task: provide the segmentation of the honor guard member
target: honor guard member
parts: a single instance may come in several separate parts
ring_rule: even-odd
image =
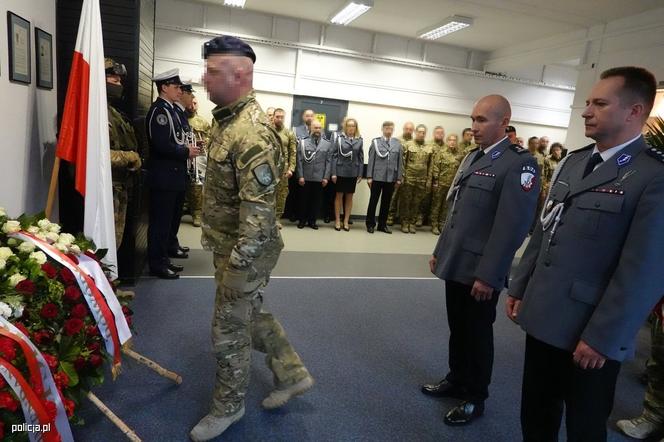
[[[138,144],[132,124],[129,120],[116,106],[122,102],[123,92],[123,85],[127,72],[125,66],[116,62],[110,58],[105,58],[106,85],[108,108],[110,152],[112,171],[115,229],[116,247],[120,248],[125,228],[128,200],[136,176],[140,171],[142,162],[138,152]],[[117,289],[118,296],[133,297],[134,292]]]
[[[313,380],[288,341],[282,327],[273,315],[262,309],[263,290],[283,248],[283,243],[275,218],[275,191],[282,169],[280,140],[256,100],[252,84],[255,55],[251,47],[237,37],[221,36],[204,43],[203,52],[206,63],[204,82],[212,102],[218,106],[212,111],[216,122],[212,130],[205,187],[202,245],[214,252],[215,278],[217,286],[212,331],[213,346],[217,364],[213,401],[210,411],[189,433],[193,441],[205,441],[217,437],[244,415],[246,393],[249,381],[252,348],[266,353],[267,364],[274,376],[276,389],[261,403],[266,410],[281,407],[293,397],[303,393],[313,386]]]
[[[471,150],[475,148],[475,144],[473,142],[473,132],[471,128],[465,128],[462,132],[462,140],[459,144],[459,147],[461,159],[465,158],[465,157]]]
[[[370,188],[370,198],[366,218],[366,225],[368,233],[373,233],[376,226],[375,211],[380,198],[380,208],[378,220],[378,230],[388,234],[392,233],[387,224],[388,213],[394,190],[401,185],[403,177],[402,146],[398,139],[392,137],[395,124],[391,121],[385,121],[382,126],[382,136],[373,140],[369,150],[369,158],[367,168],[367,181]]]
[[[392,226],[398,217],[399,203],[399,193],[402,186],[397,186],[394,190],[388,214],[387,225]],[[409,121],[403,125],[402,136],[398,140],[402,148],[402,162],[403,160],[403,156],[405,152],[405,145],[413,139],[413,134],[415,130],[415,126],[414,123]]]
[[[536,206],[539,189],[536,160],[526,150],[509,143],[504,131],[511,117],[510,104],[503,96],[491,95],[478,100],[472,111],[472,130],[478,146],[469,153],[460,166],[448,196],[448,215],[430,261],[430,270],[445,282],[447,315],[450,329],[449,348],[449,374],[439,383],[423,385],[422,392],[430,396],[459,398],[463,401],[447,413],[444,420],[447,425],[465,425],[484,413],[484,401],[488,398],[493,362],[493,325],[496,315],[496,306],[500,292],[505,287],[515,253],[525,238]]]
[[[297,139],[293,131],[284,127],[285,113],[284,109],[278,108],[274,110],[272,123],[281,141],[283,165],[283,169],[281,172],[281,177],[277,186],[276,209],[277,226],[281,229],[282,227],[280,220],[284,213],[286,202],[289,192],[289,180],[292,178],[296,168],[296,159]]]
[[[457,135],[450,135],[447,140],[447,144],[440,148],[433,155],[428,188],[431,187],[431,209],[429,217],[432,228],[433,235],[439,235],[441,226],[446,217],[446,206],[445,202],[450,187],[455,176],[460,163],[457,156],[453,153],[457,151]]]
[[[300,205],[300,201],[299,199],[301,195],[300,188],[296,174],[294,174],[289,180],[289,192],[284,210],[292,223],[299,217]],[[295,127],[294,132],[298,141],[309,136],[310,126],[315,117],[314,110],[308,109],[302,113],[302,125]]]
[[[298,140],[305,138],[310,135],[310,129],[312,121],[315,119],[315,112],[311,109],[306,109],[302,114],[302,118],[303,124],[295,128],[295,134]]]
[[[573,442],[607,441],[606,423],[613,406],[616,381],[622,361],[634,355],[634,340],[649,313],[664,293],[664,151],[647,145],[641,133],[654,103],[657,82],[651,73],[640,67],[619,67],[604,71],[590,93],[582,116],[585,121],[585,136],[594,139],[595,143],[573,152],[559,164],[539,223],[514,274],[507,302],[507,313],[527,334],[522,388],[521,421],[524,442],[557,440],[563,408],[566,414],[567,440]]]
[[[159,96],[151,106],[146,116],[146,129],[150,152],[148,167],[148,182],[150,189],[150,199],[148,241],[148,251],[149,267],[152,274],[165,279],[176,279],[183,267],[171,263],[168,257],[186,258],[187,254],[179,247],[177,236],[187,181],[187,158],[193,158],[199,154],[199,149],[195,146],[188,146],[186,142],[186,133],[176,107],[176,102],[181,96],[179,72],[176,68],[155,76],[153,80],[158,90]]]
[[[209,122],[198,114],[198,105],[196,97],[193,94],[194,90],[192,88],[191,99],[186,105],[187,118],[197,146],[201,149],[201,154],[192,160],[192,170],[190,174],[190,184],[188,190],[188,195],[189,205],[192,217],[192,224],[197,227],[201,226],[202,207],[203,193],[202,192],[205,179],[207,160],[206,153],[209,142],[211,126]],[[186,88],[183,95],[187,95]]]
[[[422,206],[422,202],[427,191],[426,189],[433,148],[425,142],[427,127],[421,124],[416,127],[415,139],[405,144],[403,153],[404,163],[404,185],[401,191],[400,202],[401,231],[404,233],[416,233],[416,225],[418,216]]]
[[[311,124],[311,135],[298,141],[296,174],[301,191],[300,201],[299,222],[297,227],[301,229],[306,225],[315,230],[319,229],[316,222],[323,198],[323,189],[328,185],[331,168],[332,144],[322,136],[322,127],[319,121],[313,120]]]
[[[416,227],[422,227],[426,217],[433,228],[434,224],[431,220],[430,216],[432,204],[432,168],[430,163],[427,180],[425,193],[423,197],[422,204],[417,220]],[[431,160],[432,162],[437,152],[446,149],[445,142],[445,129],[441,126],[437,126],[434,128],[432,141],[429,144],[432,149]]]

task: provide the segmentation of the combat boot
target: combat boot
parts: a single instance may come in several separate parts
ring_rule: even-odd
[[[202,218],[201,213],[199,210],[192,215],[192,222],[193,226],[197,227],[201,227],[202,222]]]
[[[440,235],[441,232],[438,226],[434,226],[433,228],[432,226],[432,234],[436,235]]]
[[[422,227],[423,223],[423,215],[419,215],[416,222],[416,227]]]
[[[406,234],[409,233],[409,228],[408,224],[404,223],[402,223],[401,226],[401,231]]]
[[[213,413],[206,415],[190,432],[190,437],[192,441],[197,442],[208,441],[220,435],[231,425],[242,418],[244,416],[245,410],[244,406],[233,415],[225,416],[219,416]]]
[[[417,233],[417,230],[416,225],[411,224],[410,226],[409,224],[409,233],[413,234]]]
[[[394,222],[394,220],[392,216],[388,216],[387,221],[386,219],[386,224],[389,226],[393,226]]]
[[[275,409],[283,406],[291,399],[296,396],[303,394],[314,386],[314,379],[309,375],[293,385],[280,389],[276,389],[273,391],[263,400],[262,405],[264,409]]]
[[[646,439],[656,435],[661,435],[664,425],[656,423],[646,417],[644,413],[643,415],[630,419],[626,419],[617,421],[616,426],[625,434],[636,439]]]

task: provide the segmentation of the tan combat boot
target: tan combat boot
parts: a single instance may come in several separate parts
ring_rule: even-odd
[[[409,233],[413,234],[417,233],[417,230],[416,225],[411,224],[410,226],[409,224]]]
[[[406,234],[409,233],[409,228],[408,224],[404,223],[402,223],[401,226],[401,231]]]
[[[212,413],[205,416],[190,432],[190,437],[192,441],[197,442],[207,441],[215,438],[223,433],[228,427],[242,418],[245,412],[245,408],[243,407],[234,414],[229,416],[219,416]]]
[[[303,394],[314,386],[314,379],[309,375],[293,385],[281,389],[277,389],[271,392],[268,397],[265,398],[262,403],[263,408],[268,409],[275,409],[283,406],[291,399],[296,396]]]
[[[192,222],[193,226],[197,227],[201,227],[202,221],[201,213],[200,211],[196,211],[192,216]]]
[[[432,234],[436,235],[440,235],[441,232],[438,226],[434,226],[433,228],[432,226]]]
[[[641,440],[646,439],[658,434],[660,435],[664,429],[663,425],[652,421],[643,414],[642,415],[631,419],[626,419],[617,421],[616,425],[623,433],[633,438]]]
[[[416,227],[422,227],[423,223],[423,215],[419,215],[416,222]]]

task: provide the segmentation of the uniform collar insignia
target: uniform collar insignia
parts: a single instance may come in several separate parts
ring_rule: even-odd
[[[494,160],[498,158],[502,153],[502,151],[498,150],[494,150],[491,155],[492,160]]]
[[[617,158],[616,162],[619,167],[621,167],[627,164],[631,161],[632,157],[631,155],[624,153]]]

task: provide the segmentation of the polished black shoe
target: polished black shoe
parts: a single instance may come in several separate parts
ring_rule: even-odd
[[[370,233],[374,233],[374,227],[371,227],[367,226],[367,232]]]
[[[181,265],[171,263],[168,265],[168,269],[174,272],[182,272],[184,269],[185,268]]]
[[[331,218],[329,217],[324,217],[324,223],[326,223],[326,224],[331,222]]]
[[[179,250],[185,253],[188,253],[190,251],[190,247],[184,246],[179,246]]]
[[[386,226],[384,227],[379,227],[377,230],[384,233],[388,234],[392,234],[392,231]]]
[[[188,254],[180,250],[178,250],[174,252],[172,251],[168,253],[169,258],[184,259],[188,258]]]
[[[303,222],[299,222],[297,226],[298,229],[303,229],[305,227],[305,223]]]
[[[422,385],[421,389],[422,393],[429,396],[436,397],[450,397],[454,398],[463,399],[464,398],[465,390],[464,388],[457,386],[451,383],[448,380],[444,379],[438,383],[428,384]]]
[[[468,401],[464,401],[450,410],[445,414],[444,423],[450,426],[461,426],[469,424],[475,419],[483,415],[484,411],[484,402],[476,403]]]
[[[312,224],[307,225],[312,229],[314,230],[318,230],[319,228],[317,224],[314,223]]]
[[[150,272],[152,275],[162,279],[168,279],[170,280],[179,278],[179,275],[173,271],[167,268],[163,269],[155,270],[153,270]]]

